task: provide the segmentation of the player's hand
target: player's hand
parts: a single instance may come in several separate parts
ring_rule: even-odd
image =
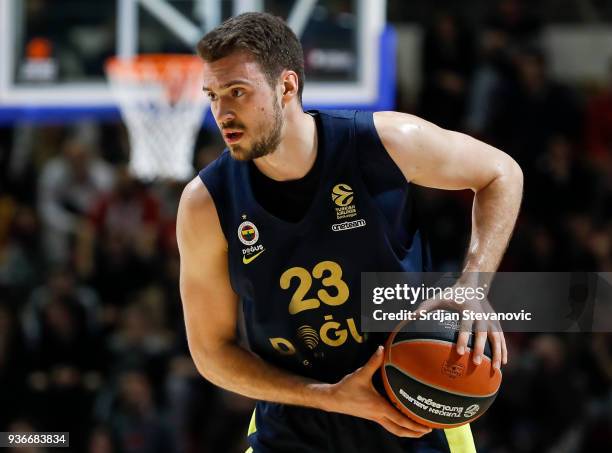
[[[375,389],[371,379],[383,363],[383,349],[381,345],[366,364],[330,387],[329,404],[327,409],[332,412],[342,413],[367,419],[377,422],[390,432],[397,436],[418,438],[432,431],[430,428],[419,424],[404,415],[396,409],[382,396]]]
[[[493,368],[499,369],[502,364],[506,366],[508,359],[508,354],[504,335],[500,324],[498,320],[465,320],[461,315],[461,323],[456,348],[458,354],[463,356],[466,351],[470,335],[475,331],[472,360],[474,364],[479,365],[482,363],[482,358],[487,337],[489,338],[493,354],[492,361]],[[464,310],[470,311],[474,313],[495,313],[487,298],[481,301],[471,300],[467,300],[461,303],[453,300],[443,299],[429,299],[421,303],[418,308],[419,313],[422,310],[426,312],[437,310],[443,310],[458,311],[460,314]]]

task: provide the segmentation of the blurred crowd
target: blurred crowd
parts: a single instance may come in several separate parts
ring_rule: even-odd
[[[0,431],[70,431],[71,451],[96,453],[237,452],[246,449],[245,435],[254,402],[212,386],[199,376],[187,351],[178,285],[179,261],[175,235],[176,210],[182,186],[173,182],[142,183],[133,179],[127,170],[129,148],[124,127],[118,123],[85,122],[74,125],[21,124],[0,128]],[[398,109],[420,115],[441,126],[469,133],[511,154],[521,165],[525,175],[524,206],[501,270],[513,271],[612,271],[612,61],[607,82],[585,86],[566,86],[553,79],[540,41],[543,22],[515,0],[502,0],[476,29],[466,26],[456,13],[440,11],[432,19],[423,41],[423,83],[418,104],[405,103],[400,93]],[[606,334],[507,334],[510,356],[500,395],[489,413],[472,425],[480,452],[604,452],[612,446],[612,337]],[[437,270],[459,269],[466,248],[470,228],[471,193],[421,190],[419,199]],[[193,166],[201,169],[224,148],[215,132],[201,130]]]
[[[523,211],[503,269],[529,271],[594,270],[607,271],[612,270],[612,150],[612,59],[606,81],[582,86],[567,86],[551,78],[548,60],[541,43],[542,23],[527,11],[518,0],[502,0],[475,35],[455,14],[439,12],[425,34],[422,65],[424,81],[418,106],[402,105],[403,110],[413,110],[440,126],[468,133],[507,152],[519,162],[525,175],[525,194]],[[434,207],[429,199],[426,208],[436,215],[437,240],[441,238],[439,262],[460,258],[465,242],[455,240],[458,234],[465,236],[470,223],[453,207],[445,208],[437,204],[451,203],[446,195],[437,194]],[[461,212],[471,203],[471,197],[466,197]],[[446,251],[449,247],[454,250],[453,256]],[[444,222],[438,221],[442,212]]]
[[[505,151],[520,163],[525,177],[524,202],[515,233],[500,269],[504,271],[612,271],[612,59],[605,82],[570,86],[564,85],[551,76],[549,61],[542,44],[543,21],[518,0],[501,0],[475,32],[456,14],[440,10],[426,30],[423,43],[423,85],[417,105],[400,104],[401,109],[415,112],[441,126],[470,134]],[[472,425],[480,452],[604,452],[612,450],[612,337],[608,334],[526,334],[508,333],[509,361],[499,397],[485,417]],[[431,236],[431,246],[438,269],[455,270],[460,267],[469,235],[472,194],[422,190],[420,194],[424,218]]]

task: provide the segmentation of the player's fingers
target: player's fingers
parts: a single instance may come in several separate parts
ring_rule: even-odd
[[[507,347],[504,334],[500,329],[499,335],[500,333],[500,339],[502,354],[502,365],[506,365],[508,361],[508,354]]]
[[[396,424],[392,421],[385,417],[382,417],[376,421],[388,431],[395,435],[399,437],[406,437],[417,438],[427,434],[427,432],[417,431],[412,430]]]
[[[482,356],[487,337],[487,331],[477,331],[475,337],[474,345],[473,350],[473,355],[472,359],[475,364],[478,365],[482,362]]]
[[[420,424],[412,420],[394,408],[390,405],[386,403],[386,408],[382,415],[397,425],[398,425],[416,432],[427,433],[431,431],[431,428]]]
[[[501,340],[499,332],[491,331],[489,333],[489,337],[493,350],[493,355],[492,364],[495,369],[499,369],[501,365],[502,355]]]
[[[370,358],[366,364],[360,369],[362,373],[370,379],[374,373],[379,369],[383,362],[384,354],[383,355],[384,350],[384,346],[379,346],[375,352]]]
[[[467,331],[461,331],[458,336],[458,338],[456,347],[457,353],[462,356],[465,352],[469,339],[471,333]]]
[[[405,434],[406,429],[399,426],[392,422],[388,418],[382,417],[376,420],[376,421],[388,431],[393,434],[399,437],[412,437]]]
[[[463,355],[467,349],[470,336],[472,332],[473,321],[471,319],[462,317],[457,341],[456,350],[459,355]]]

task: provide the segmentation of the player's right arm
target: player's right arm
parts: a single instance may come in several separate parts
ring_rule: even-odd
[[[347,414],[376,421],[397,436],[419,437],[430,431],[404,416],[392,407],[374,388],[371,381],[372,376],[382,363],[382,351],[374,355],[365,365],[336,384],[326,384],[287,372],[268,363],[239,345],[237,337],[237,324],[238,298],[232,289],[229,280],[227,243],[223,233],[212,197],[197,176],[184,189],[179,206],[177,220],[177,237],[180,254],[180,288],[183,305],[189,348],[198,371],[207,379],[216,385],[254,399],[310,407]]]

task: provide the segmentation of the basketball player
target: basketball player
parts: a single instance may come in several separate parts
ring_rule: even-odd
[[[475,193],[471,240],[464,271],[496,271],[515,223],[522,193],[522,170],[505,153],[460,133],[445,130],[414,116],[397,112],[303,111],[301,98],[304,84],[303,53],[297,38],[281,19],[262,13],[248,13],[230,19],[206,35],[197,46],[204,63],[204,90],[210,99],[213,114],[227,145],[225,152],[186,186],[180,202],[177,229],[181,258],[180,282],[190,351],[201,375],[221,387],[258,400],[249,431],[250,452],[378,452],[382,453],[475,451],[469,427],[432,431],[402,415],[377,392],[372,381],[382,363],[381,338],[360,332],[360,273],[370,271],[424,271],[429,264],[413,214],[412,184],[451,190],[471,188]],[[473,361],[480,363],[487,334],[494,351],[494,367],[507,362],[503,333],[487,327],[477,334]],[[238,303],[242,303],[249,350],[237,341]],[[464,354],[468,335],[461,335],[457,344],[459,354]]]

